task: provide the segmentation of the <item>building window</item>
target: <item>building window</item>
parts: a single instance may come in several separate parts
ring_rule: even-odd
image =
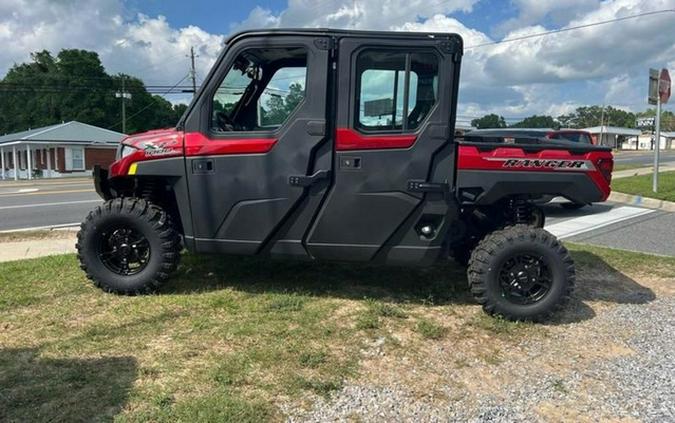
[[[84,147],[66,147],[65,150],[65,159],[66,171],[80,171],[85,170]]]
[[[304,48],[288,47],[284,48],[255,48],[244,51],[237,57],[215,93],[212,102],[211,126],[214,131],[223,133],[232,132],[274,130],[283,125],[304,99],[307,69],[307,53]]]
[[[429,114],[437,101],[438,81],[438,59],[434,53],[366,50],[359,54],[357,61],[357,71],[356,128],[368,131],[403,131],[416,129]]]

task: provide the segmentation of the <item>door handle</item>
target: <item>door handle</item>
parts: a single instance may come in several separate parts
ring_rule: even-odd
[[[209,174],[214,173],[214,163],[212,159],[200,159],[192,161],[192,174]]]
[[[306,127],[306,131],[308,135],[317,136],[325,136],[326,128],[326,124],[324,120],[320,121],[311,121],[307,122]]]
[[[407,190],[410,192],[426,193],[431,192],[438,192],[443,193],[448,192],[449,188],[448,184],[444,183],[438,183],[428,182],[420,180],[409,180],[407,186]]]
[[[291,186],[308,187],[318,182],[329,178],[331,174],[331,170],[318,170],[313,174],[308,176],[304,175],[289,176],[289,180],[288,181]]]

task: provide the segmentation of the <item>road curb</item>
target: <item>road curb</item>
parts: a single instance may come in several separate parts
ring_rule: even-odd
[[[675,202],[673,202],[645,197],[638,195],[627,194],[618,192],[612,192],[608,199],[610,201],[627,204],[639,206],[671,212],[675,212]]]
[[[631,169],[613,171],[612,175],[612,179],[619,179],[631,177],[636,176],[640,176],[644,175],[653,174],[653,166],[646,166],[648,167],[643,167]],[[675,171],[675,164],[667,163],[661,165],[659,169],[659,173],[673,171]]]

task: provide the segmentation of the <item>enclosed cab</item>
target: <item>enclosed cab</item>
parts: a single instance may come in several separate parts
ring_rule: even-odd
[[[540,227],[544,219],[532,200],[542,195],[584,196],[583,201],[603,201],[609,193],[609,182],[601,176],[603,160],[611,163],[611,154],[605,149],[559,141],[547,146],[499,145],[453,139],[463,40],[456,34],[314,30],[248,31],[228,38],[226,46],[176,128],[133,135],[122,142],[116,162],[108,169],[95,170],[96,188],[107,203],[93,211],[83,223],[77,244],[82,266],[93,281],[106,290],[128,294],[155,291],[177,266],[181,248],[197,253],[240,254],[292,259],[373,262],[388,264],[431,265],[452,255],[468,263],[472,290],[487,311],[513,318],[539,319],[552,311],[565,300],[573,281],[573,267],[567,251]],[[509,240],[502,245],[506,256],[492,257],[497,251],[484,247],[498,237]],[[494,277],[486,267],[494,264],[506,274]]]

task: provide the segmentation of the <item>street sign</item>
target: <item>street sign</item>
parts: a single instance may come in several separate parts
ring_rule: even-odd
[[[659,155],[661,140],[660,131],[661,109],[661,104],[667,102],[671,93],[671,82],[668,70],[664,68],[659,72],[650,68],[650,74],[649,95],[648,102],[651,104],[656,104],[656,111],[654,144],[654,159],[653,180],[652,189],[654,193],[658,192],[659,166]]]
[[[364,103],[364,112],[365,116],[370,117],[389,115],[393,115],[392,114],[394,110],[393,99],[391,98],[384,98],[380,99],[366,101]]]
[[[664,68],[661,71],[659,79],[659,86],[658,90],[660,98],[661,103],[667,103],[669,98],[671,94],[671,81],[670,76],[668,70]]]
[[[643,129],[643,128],[647,129],[652,128],[655,124],[655,117],[642,117],[636,119],[636,127],[639,129]]]
[[[648,104],[656,105],[659,97],[659,84],[660,72],[656,69],[649,69],[649,79],[648,100]]]

